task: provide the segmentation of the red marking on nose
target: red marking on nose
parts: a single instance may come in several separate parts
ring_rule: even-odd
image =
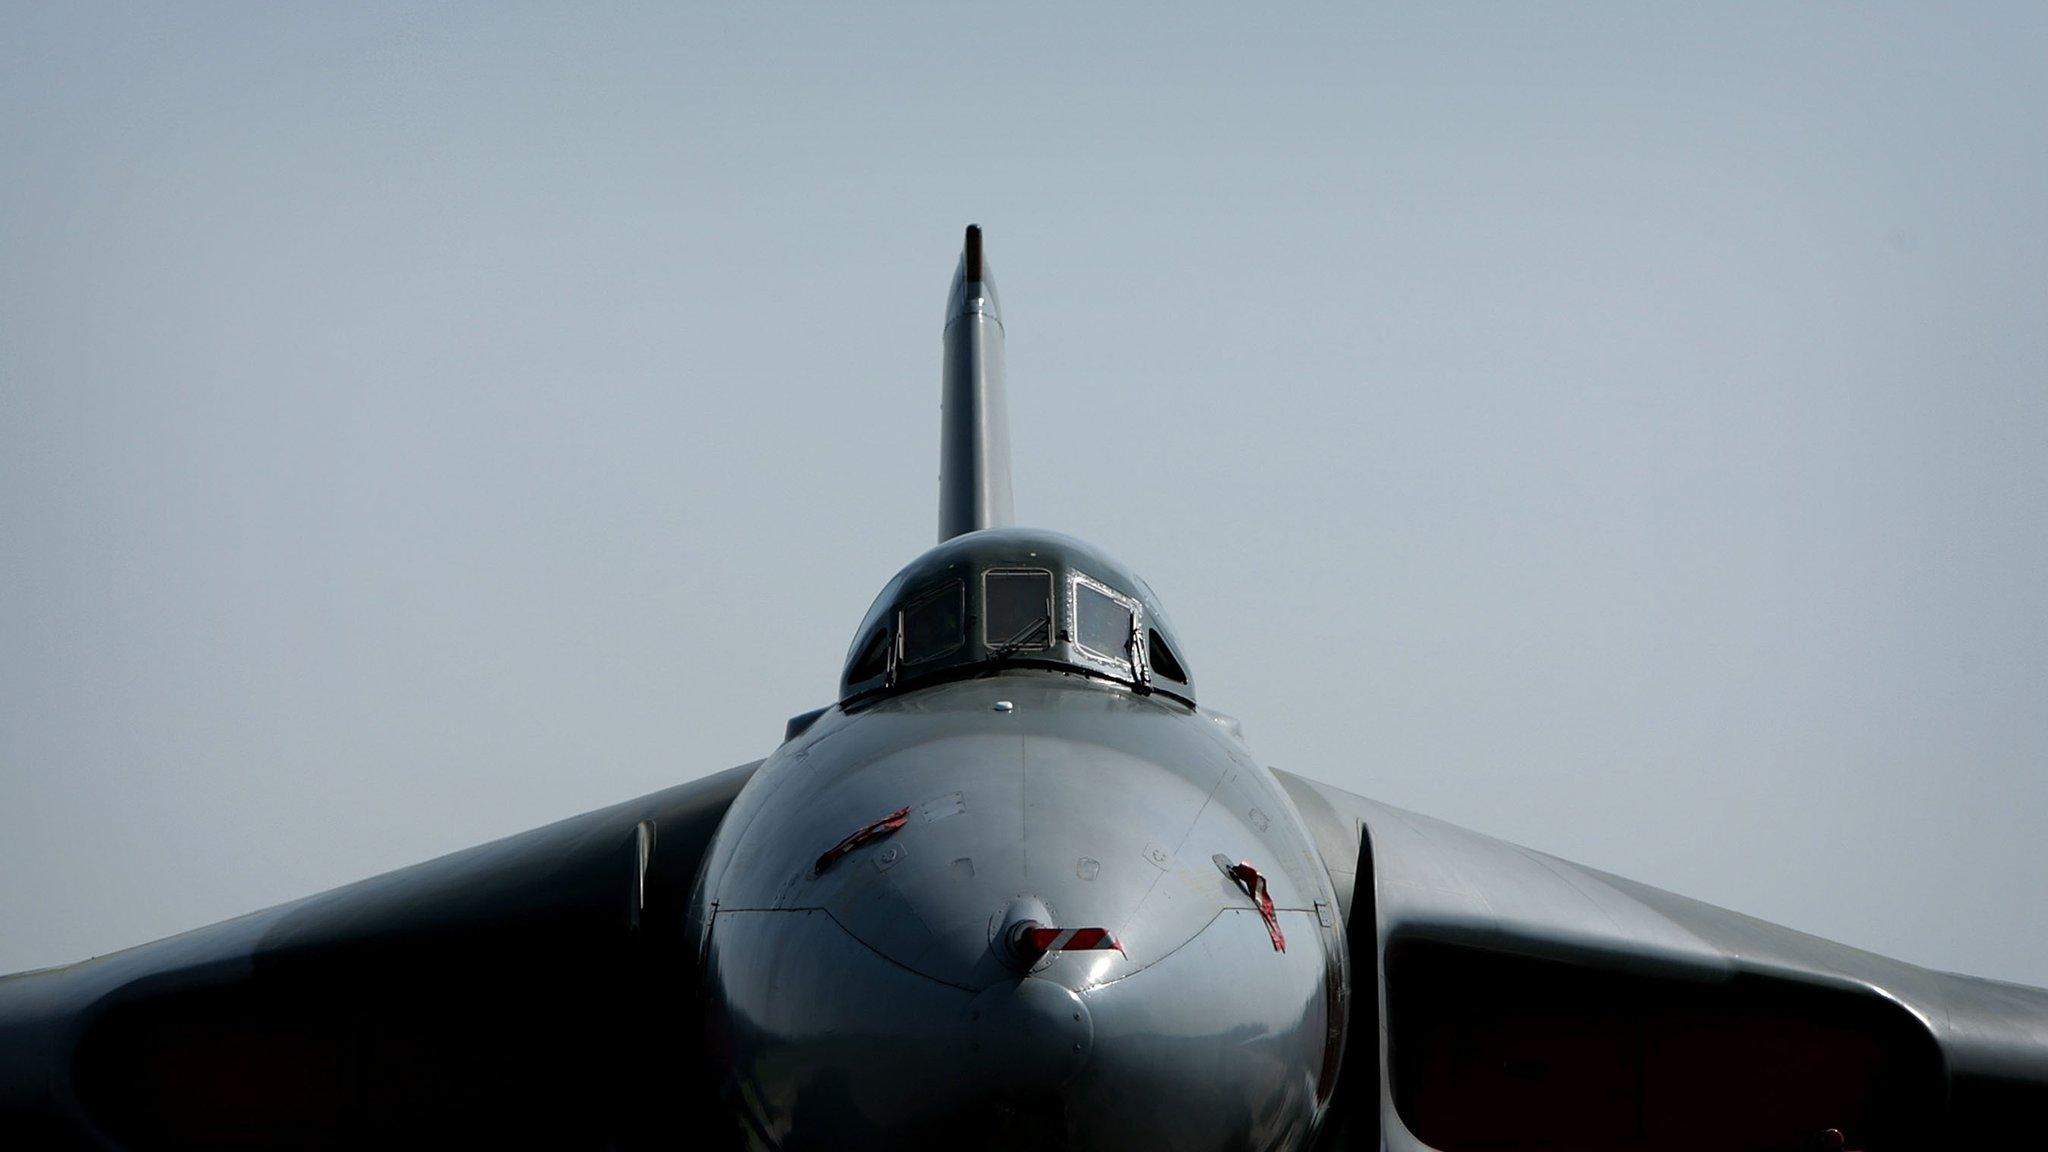
[[[861,846],[887,836],[905,826],[911,808],[906,806],[859,829],[839,842],[820,856],[814,866],[814,875],[820,875],[840,859]]]
[[[1278,921],[1275,906],[1270,896],[1267,879],[1248,861],[1241,861],[1227,869],[1227,875],[1241,886],[1255,901],[1269,934],[1275,952],[1285,952],[1285,938]]]

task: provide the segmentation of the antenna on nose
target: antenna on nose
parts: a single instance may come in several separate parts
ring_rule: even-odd
[[[967,226],[962,254],[949,294],[943,338],[942,405],[939,542],[979,529],[1011,525],[1014,520],[1003,362],[1003,329],[995,288],[984,259],[982,231],[977,224]]]

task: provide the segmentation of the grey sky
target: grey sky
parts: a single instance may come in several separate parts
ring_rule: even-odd
[[[0,971],[67,961],[213,921],[765,755],[788,715],[827,701],[851,630],[877,589],[934,531],[939,315],[962,224],[984,223],[1006,310],[1020,518],[1095,540],[1143,572],[1173,610],[1206,703],[1238,715],[1268,762],[1550,852],[1917,963],[2048,985],[2048,85],[2048,8],[1876,6],[1334,8],[1270,27],[1240,7],[982,12],[926,5],[855,17],[837,6],[573,14],[528,8],[134,8],[8,4],[0,47]]]

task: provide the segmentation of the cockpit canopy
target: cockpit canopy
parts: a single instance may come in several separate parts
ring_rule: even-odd
[[[1077,539],[1041,530],[994,528],[960,535],[930,550],[900,572],[882,591],[855,636],[841,682],[842,702],[920,683],[1014,667],[1052,669],[1119,682],[1141,692],[1156,692],[1193,704],[1193,687],[1177,643],[1151,588],[1122,565]]]

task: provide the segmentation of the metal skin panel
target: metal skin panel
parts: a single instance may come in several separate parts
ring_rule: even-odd
[[[759,1147],[904,1145],[969,1122],[1057,1133],[1064,1147],[1296,1148],[1322,1115],[1318,1089],[1343,954],[1327,879],[1289,798],[1225,730],[1189,708],[1075,676],[1016,670],[907,692],[851,713],[834,709],[762,765],[711,848],[692,915],[695,947],[705,952],[709,1018],[730,1070],[725,1089]],[[1072,993],[1093,1037],[1072,1067],[1053,1073],[1032,1058],[964,1060],[967,1006],[1046,986]],[[1042,904],[1055,927],[1108,927],[1122,949],[1049,954],[1028,967],[1004,954],[999,935],[1006,909],[1022,897]],[[1217,864],[1250,860],[1266,877],[1286,947],[1276,951],[1251,896]],[[866,824],[908,806],[903,828],[814,871],[821,853]],[[1018,1027],[989,1042],[1022,1050],[1050,1026],[1023,1012]]]
[[[1057,985],[1046,1010],[1031,1006],[997,1016],[986,1008],[994,998],[915,976],[852,939],[825,910],[719,912],[705,964],[725,1003],[713,1022],[713,1045],[728,1054],[730,1083],[754,1148],[927,1148],[1278,1149],[1302,1147],[1318,1113],[1314,1096],[1324,1002],[1318,970],[1304,958],[1289,962],[1271,952],[1255,912],[1228,911],[1161,963],[1137,976],[1068,993],[1068,982],[1035,975],[1012,983],[1030,987]],[[1289,938],[1314,934],[1308,914],[1282,913]],[[1256,982],[1260,994],[1247,997],[1245,981]]]
[[[1314,914],[1294,909],[1278,913],[1290,950],[1282,957],[1271,951],[1257,913],[1243,908],[1227,910],[1191,942],[1137,977],[1083,993],[1096,1018],[1096,1060],[1076,1082],[1071,1094],[1075,1114],[1089,1117],[1091,1139],[1075,1147],[1273,1150],[1305,1147],[1324,1112],[1317,1095],[1329,1000]]]
[[[1924,969],[1593,870],[1285,773],[1276,773],[1311,816],[1320,852],[1333,861],[1355,852],[1357,828],[1369,829],[1376,877],[1376,933],[1382,955],[1405,938],[1446,941],[1610,971],[1713,987],[1752,978],[1854,994],[1904,1009],[1939,1049],[1949,1100],[1941,1122],[1953,1148],[1999,1134],[2048,1102],[2048,991]],[[1382,1079],[1380,1106],[1387,1150],[1427,1150],[1396,1113],[1390,1084]],[[1379,1036],[1383,1067],[1391,1053],[1385,1027]],[[1375,990],[1386,1020],[1386,988]]]

